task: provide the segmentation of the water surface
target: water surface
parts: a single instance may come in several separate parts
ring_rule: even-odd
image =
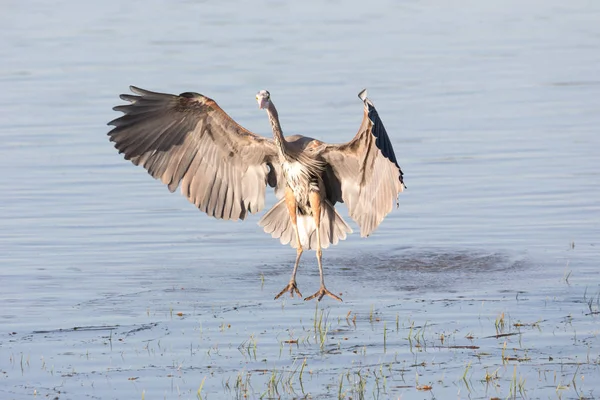
[[[203,380],[202,397],[307,397],[430,398],[466,397],[593,398],[600,388],[598,326],[600,198],[598,163],[600,113],[600,6],[592,2],[391,2],[229,2],[105,2],[90,4],[68,0],[50,3],[5,1],[0,18],[0,136],[3,140],[0,206],[0,377],[2,398],[17,399],[39,395],[62,398],[195,398]],[[270,90],[287,134],[300,133],[331,142],[346,142],[357,132],[363,107],[355,95],[366,86],[389,132],[408,185],[398,207],[369,239],[354,236],[325,252],[326,279],[331,290],[343,293],[344,303],[271,300],[288,281],[295,253],[259,230],[257,214],[240,223],[212,220],[118,155],[106,138],[107,122],[119,115],[111,110],[130,84],[166,92],[197,91],[213,98],[243,126],[264,136],[271,134],[267,118],[256,107],[254,93],[263,88]],[[318,276],[313,254],[305,254],[298,282],[305,295],[318,288]]]

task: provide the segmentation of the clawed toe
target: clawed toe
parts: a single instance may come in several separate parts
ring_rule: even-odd
[[[330,292],[326,287],[322,286],[321,287],[317,292],[312,295],[305,298],[304,300],[307,301],[317,298],[317,301],[321,301],[322,298],[326,295],[336,300],[341,301],[343,300],[338,296]]]
[[[289,292],[291,297],[293,298],[295,292],[301,299],[302,295],[301,293],[298,289],[295,281],[290,281],[288,285],[277,295],[275,296],[275,300],[282,296],[284,293]]]

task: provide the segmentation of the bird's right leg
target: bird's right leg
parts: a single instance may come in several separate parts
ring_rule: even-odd
[[[277,299],[287,292],[290,292],[291,297],[293,297],[295,292],[299,297],[303,297],[301,293],[297,287],[295,278],[299,263],[303,250],[301,246],[297,250],[297,254],[295,263],[291,278],[288,284],[279,294],[274,297]]]
[[[277,299],[288,291],[293,298],[295,292],[300,297],[302,297],[302,293],[298,290],[295,279],[301,256],[303,252],[302,245],[300,241],[297,223],[297,203],[293,191],[288,187],[286,187],[285,194],[285,200],[288,210],[291,222],[295,231],[297,247],[297,255],[292,275],[288,284],[274,299]]]

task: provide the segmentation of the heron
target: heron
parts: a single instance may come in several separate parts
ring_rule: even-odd
[[[403,175],[389,137],[374,105],[364,89],[358,94],[364,105],[363,119],[357,133],[348,143],[330,144],[302,135],[284,136],[277,110],[267,89],[255,94],[259,108],[267,111],[274,139],[258,135],[241,126],[212,99],[196,92],[185,92],[178,95],[154,92],[130,85],[131,94],[123,94],[119,97],[128,103],[112,108],[124,114],[108,123],[113,127],[108,134],[116,149],[134,164],[144,167],[150,175],[165,184],[172,193],[179,187],[183,195],[200,210],[212,217],[225,220],[241,220],[264,209],[266,187],[272,187],[278,200],[258,222],[265,232],[296,249],[296,258],[289,283],[275,296],[275,300],[287,293],[303,298],[295,280],[301,257],[304,250],[315,250],[320,278],[320,289],[303,300],[321,299],[326,295],[341,302],[341,297],[328,290],[325,284],[321,250],[344,239],[353,231],[334,207],[338,203],[345,203],[350,217],[359,225],[361,237],[369,236],[398,203],[399,194],[405,189]]]

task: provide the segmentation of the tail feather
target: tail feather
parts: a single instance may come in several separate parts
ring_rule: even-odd
[[[282,244],[287,244],[291,242],[292,247],[296,248],[294,231],[285,202],[285,199],[281,199],[263,216],[259,222],[259,226],[263,227],[264,231],[270,234],[274,238],[279,238]]]
[[[289,215],[284,199],[280,199],[261,219],[258,224],[274,238],[279,238],[282,244],[289,244],[294,248],[298,248],[299,245]],[[331,244],[335,245],[341,240],[345,240],[347,236],[352,230],[335,209],[329,201],[322,201],[321,206],[321,248],[327,248]],[[302,215],[298,215],[297,220],[300,238],[300,245],[305,249],[317,249],[317,238],[315,222],[313,216]]]

